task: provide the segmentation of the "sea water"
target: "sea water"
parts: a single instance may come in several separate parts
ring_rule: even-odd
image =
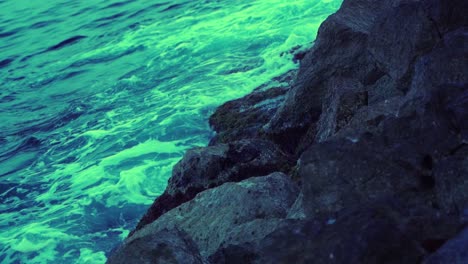
[[[189,147],[206,145],[212,135],[207,120],[216,107],[226,101],[243,96],[272,78],[297,67],[288,51],[297,46],[310,47],[321,22],[340,7],[341,0],[206,0],[176,1],[146,0],[81,1],[59,0],[36,1],[28,0],[0,0],[0,263],[105,263],[107,253],[124,238],[156,197],[162,193],[170,176],[172,167]]]

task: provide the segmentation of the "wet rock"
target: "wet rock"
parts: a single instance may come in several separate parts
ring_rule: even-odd
[[[304,58],[307,52],[307,50],[302,47],[304,46],[298,45],[292,48],[287,52],[283,52],[279,55],[282,57],[285,55],[289,54],[292,55],[292,61],[295,63],[297,63]]]
[[[468,228],[465,228],[462,232],[452,239],[447,242],[436,252],[427,258],[422,264],[439,264],[446,263],[461,264],[468,263]]]
[[[321,25],[315,44],[303,57],[296,80],[287,89],[288,78],[260,87],[251,94],[223,105],[210,117],[210,123],[217,134],[208,147],[190,150],[175,168],[166,191],[153,204],[127,243],[166,228],[178,227],[187,232],[200,248],[200,252],[213,263],[419,263],[423,260],[456,262],[451,256],[463,257],[460,237],[448,242],[467,223],[468,201],[468,135],[467,36],[466,5],[460,0],[395,1],[345,0],[337,13],[331,16]],[[299,178],[300,192],[281,174],[259,177],[276,171],[288,172],[291,178]]]
[[[185,233],[176,229],[163,229],[156,233],[141,237],[125,244],[120,248],[114,254],[110,256],[106,263],[111,264],[125,264],[132,263],[151,264],[155,263],[180,264],[200,264],[204,263],[196,245]]]
[[[283,75],[273,79],[269,84],[261,86],[256,89],[251,93],[239,99],[230,101],[218,107],[209,120],[210,125],[217,134],[211,140],[209,145],[214,145],[218,143],[224,143],[236,140],[260,137],[262,128],[270,119],[284,100],[285,94],[290,88],[290,84],[297,71],[291,71]]]
[[[211,126],[217,133],[210,141],[210,145],[214,145],[217,143],[225,143],[234,140],[258,137],[259,133],[264,125],[269,121],[271,117],[276,111],[278,106],[284,99],[284,95],[288,89],[283,87],[280,87],[250,94],[245,97],[236,100],[230,101],[217,108],[216,112],[211,116],[209,121]]]
[[[260,239],[271,232],[278,224],[277,219],[285,218],[288,210],[296,198],[298,192],[297,187],[288,176],[281,173],[274,173],[268,176],[251,178],[237,183],[226,183],[220,186],[200,193],[193,199],[168,212],[127,239],[126,245],[135,240],[158,232],[162,229],[176,227],[186,232],[192,237],[199,247],[202,255],[210,255],[222,244],[237,244]]]
[[[287,172],[292,164],[292,160],[285,154],[274,144],[265,140],[253,139],[251,140],[244,140],[202,148],[195,148],[188,151],[180,162],[176,164],[173,170],[172,176],[164,193],[156,199],[145,215],[140,221],[135,230],[137,230],[154,221],[163,214],[179,205],[192,199],[198,193],[204,190],[218,186],[226,182],[235,182],[256,176],[262,176],[277,171]]]

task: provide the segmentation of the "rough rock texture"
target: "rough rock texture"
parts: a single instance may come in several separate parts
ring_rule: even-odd
[[[315,45],[307,54],[301,64],[297,80],[286,97],[285,102],[266,127],[267,134],[287,150],[300,153],[317,138],[319,142],[324,140],[346,126],[357,112],[367,106],[390,100],[396,96],[404,96],[418,73],[416,63],[437,45],[450,54],[452,50],[441,46],[448,41],[451,30],[442,32],[440,28],[449,29],[466,26],[466,19],[460,15],[467,6],[460,1],[397,1],[349,0],[344,2],[340,10],[329,18],[321,25]],[[448,58],[443,55],[438,56],[433,52],[440,61],[424,66],[433,67],[436,71],[444,68],[445,76],[432,75],[433,81],[458,80],[459,84],[464,83],[466,64],[464,53],[458,58]],[[397,100],[383,108],[393,108],[402,101]],[[465,46],[457,44],[459,52]],[[363,112],[373,112],[369,108]],[[450,14],[453,18],[444,17]]]
[[[217,133],[210,142],[211,145],[233,141],[241,139],[263,137],[262,128],[271,118],[284,100],[286,92],[290,89],[290,85],[297,71],[290,71],[285,74],[274,79],[269,83],[256,88],[253,92],[239,99],[227,102],[216,109],[215,113],[210,117],[209,121],[210,125]]]
[[[163,229],[151,235],[138,238],[118,249],[116,254],[112,255],[107,262],[109,264],[127,264],[131,263],[148,264],[156,263],[161,264],[171,264],[175,263],[186,264],[202,264],[203,260],[199,253],[197,246],[187,235],[187,234],[176,229]]]
[[[208,259],[213,263],[247,263],[285,263],[379,263],[417,263],[425,252],[413,241],[412,237],[408,236],[400,226],[399,218],[394,215],[390,208],[378,207],[364,210],[352,211],[337,219],[332,220],[325,224],[309,220],[305,221],[289,220],[287,225],[282,226],[269,235],[256,243],[251,243],[222,247]]]
[[[210,124],[218,134],[210,143],[209,147],[190,150],[175,168],[165,193],[156,200],[117,254],[134,254],[130,251],[121,252],[143,237],[150,239],[163,229],[177,227],[187,233],[199,248],[207,263],[422,263],[466,263],[466,226],[468,222],[468,71],[468,30],[466,1],[426,0],[345,0],[337,13],[331,16],[321,25],[314,45],[301,59],[300,69],[290,86],[284,86],[295,74],[284,75],[276,80],[279,85],[267,85],[242,98],[224,104],[211,117]],[[296,188],[291,179],[301,187]]]
[[[280,171],[287,172],[292,164],[292,160],[287,156],[275,145],[269,141],[257,139],[244,140],[202,148],[197,148],[189,150],[181,161],[174,167],[172,176],[164,193],[156,199],[148,211],[138,224],[136,229],[139,229],[155,220],[163,214],[179,205],[192,199],[198,193],[204,190],[218,186],[226,182],[236,182],[250,177],[259,176],[263,176],[276,171]]]
[[[203,255],[210,255],[222,244],[235,244],[262,238],[276,228],[279,223],[277,219],[285,218],[288,210],[295,200],[298,192],[297,186],[293,183],[289,177],[281,173],[274,173],[268,176],[251,178],[237,183],[226,183],[218,187],[199,193],[194,199],[175,208],[166,213],[152,223],[138,231],[126,240],[125,244],[130,244],[140,238],[156,234],[162,229],[175,227],[185,231],[193,238]]]

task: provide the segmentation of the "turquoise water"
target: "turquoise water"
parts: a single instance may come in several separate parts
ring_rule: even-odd
[[[297,66],[292,62],[290,54],[279,55],[298,45],[309,47],[321,22],[339,7],[341,0],[253,0],[223,1],[219,0],[175,1],[60,1],[0,0],[0,263],[104,263],[109,250],[125,237],[155,198],[163,192],[173,166],[188,148],[206,144],[212,135],[206,121],[215,107],[228,100],[243,96],[259,85]]]

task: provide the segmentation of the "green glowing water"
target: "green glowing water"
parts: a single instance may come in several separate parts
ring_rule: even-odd
[[[246,0],[232,1],[208,0],[163,2],[159,1],[58,1],[0,0],[0,229],[0,263],[104,263],[108,251],[125,237],[155,198],[162,193],[173,166],[188,148],[205,144],[212,135],[206,120],[215,107],[228,100],[243,96],[259,85],[297,66],[291,59],[291,55],[279,56],[297,45],[309,47],[321,22],[339,7],[341,0]]]

